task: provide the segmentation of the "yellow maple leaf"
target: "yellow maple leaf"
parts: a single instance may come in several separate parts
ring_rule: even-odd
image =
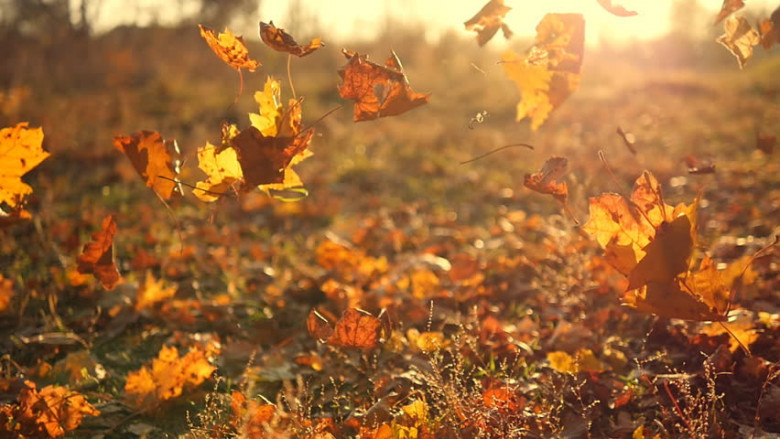
[[[199,25],[200,33],[210,47],[219,58],[232,67],[238,70],[244,68],[253,73],[261,64],[254,59],[249,58],[248,50],[241,36],[237,36],[227,28],[222,32],[218,33],[210,28]]]
[[[44,136],[42,128],[28,128],[28,122],[23,122],[12,127],[0,129],[0,215],[10,215],[22,218],[29,218],[30,214],[22,209],[26,195],[32,194],[32,188],[21,180],[21,177],[34,168],[51,154],[43,150],[42,145]],[[10,212],[5,211],[3,204],[9,207]]]
[[[531,119],[531,129],[536,130],[547,119],[552,111],[559,106],[579,87],[580,73],[584,51],[584,20],[581,14],[547,14],[536,27],[537,33],[534,46],[522,57],[510,50],[502,55],[502,61],[506,74],[518,87],[523,97],[518,104],[516,120],[519,121],[527,117]]]
[[[162,279],[156,281],[151,272],[147,271],[144,285],[139,288],[137,294],[135,308],[138,311],[157,303],[173,297],[177,290],[177,286],[164,287],[164,283]]]

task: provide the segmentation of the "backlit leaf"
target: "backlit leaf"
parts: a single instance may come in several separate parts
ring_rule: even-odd
[[[34,168],[51,154],[42,149],[43,135],[42,128],[28,128],[28,122],[23,122],[12,127],[0,129],[0,215],[5,216],[9,215],[18,218],[29,218],[30,214],[22,209],[26,196],[32,193],[32,188],[21,180],[22,176]]]
[[[614,15],[621,17],[628,17],[637,15],[637,12],[626,9],[624,6],[618,4],[614,4],[612,0],[597,0],[600,5],[606,10]]]
[[[740,69],[744,67],[748,59],[752,57],[753,47],[761,42],[761,38],[756,30],[754,30],[745,18],[741,16],[732,16],[727,18],[724,24],[724,34],[718,37],[716,41],[725,47],[737,58]]]
[[[173,181],[177,179],[179,171],[179,158],[180,152],[175,140],[163,140],[159,132],[147,131],[141,131],[131,136],[114,136],[114,146],[127,155],[136,170],[146,183],[152,189],[165,200],[169,200],[173,195],[182,193],[180,185]]]
[[[272,21],[265,23],[261,21],[259,24],[259,33],[262,41],[275,50],[292,54],[301,57],[308,55],[317,49],[324,46],[321,38],[313,38],[308,45],[304,46],[299,45],[292,36],[280,28],[275,27]]]
[[[337,72],[343,81],[339,88],[339,93],[342,98],[354,100],[354,122],[372,120],[377,118],[398,115],[424,104],[429,101],[430,94],[417,93],[412,90],[404,73],[402,65],[394,51],[382,66],[369,61],[367,56],[344,49],[342,52],[349,62]]]
[[[226,63],[235,69],[239,70],[243,68],[251,72],[255,71],[260,65],[260,63],[249,58],[248,50],[241,36],[237,36],[231,32],[228,28],[218,34],[213,30],[199,24],[200,33],[215,54]]]
[[[472,30],[477,32],[477,40],[479,45],[482,46],[488,42],[497,32],[501,28],[505,38],[508,39],[513,35],[507,24],[503,23],[503,19],[507,13],[511,8],[504,5],[504,0],[491,0],[483,6],[481,10],[470,19],[464,23],[466,30]]]
[[[116,232],[116,223],[112,215],[108,215],[102,222],[101,230],[92,235],[93,242],[85,244],[82,253],[77,260],[78,264],[77,269],[80,274],[93,274],[101,283],[105,289],[111,290],[116,286],[120,279],[120,275],[114,263],[113,254],[113,239]]]

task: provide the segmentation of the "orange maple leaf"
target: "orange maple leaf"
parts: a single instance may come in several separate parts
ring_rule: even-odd
[[[504,5],[504,0],[491,0],[483,6],[481,10],[470,19],[464,23],[466,30],[472,30],[477,32],[477,40],[479,45],[482,46],[488,42],[497,32],[500,27],[505,38],[509,39],[513,34],[507,25],[502,20],[511,8]]]
[[[338,87],[341,98],[354,100],[354,122],[377,119],[375,118],[398,115],[424,104],[429,101],[430,94],[417,93],[412,90],[404,73],[402,65],[394,51],[382,66],[369,61],[367,55],[361,55],[343,48],[342,52],[349,62],[337,72],[344,82]]]
[[[552,111],[559,106],[579,87],[580,73],[584,52],[584,20],[581,14],[547,14],[536,27],[537,33],[533,47],[522,57],[511,51],[504,53],[502,61],[507,76],[514,81],[521,92],[522,98],[517,107],[517,122],[527,117],[531,118],[531,129],[536,130],[547,119]]]
[[[533,174],[526,174],[524,178],[524,185],[530,189],[543,194],[550,194],[556,199],[564,203],[566,202],[568,194],[568,190],[566,182],[559,182],[558,179],[565,173],[568,162],[566,158],[562,157],[553,156],[545,162],[540,171]]]
[[[761,38],[758,32],[754,30],[745,18],[741,16],[729,16],[724,23],[724,34],[717,38],[717,42],[725,47],[737,58],[741,70],[753,53],[753,46],[757,45],[761,42]]]
[[[311,310],[307,322],[307,327],[312,337],[322,340],[331,345],[340,347],[364,350],[370,350],[378,347],[381,335],[382,323],[380,319],[365,311],[355,308],[347,308],[331,330],[330,325],[324,317],[315,310]]]
[[[275,50],[292,54],[301,57],[308,55],[317,49],[324,46],[321,38],[313,38],[307,46],[300,46],[291,35],[286,32],[281,28],[275,27],[272,20],[268,24],[261,21],[259,24],[259,33],[262,41]]]
[[[637,15],[637,12],[626,9],[624,6],[615,4],[610,0],[597,0],[598,3],[606,10],[614,15],[621,17],[628,17]]]
[[[32,188],[21,180],[22,176],[34,168],[51,154],[43,150],[42,145],[44,135],[41,128],[28,128],[28,122],[23,122],[12,127],[0,129],[0,217],[30,218],[30,214],[22,208],[27,195],[32,194]]]
[[[234,428],[238,431],[252,438],[258,438],[265,437],[265,430],[264,425],[271,421],[276,414],[276,406],[272,404],[260,404],[253,400],[247,400],[244,394],[238,391],[233,391],[231,395],[231,409],[232,415],[230,421]]]
[[[245,69],[253,73],[261,64],[257,61],[249,58],[248,50],[241,36],[236,36],[227,28],[222,32],[218,34],[213,30],[199,24],[200,33],[210,47],[219,58],[236,70]]]
[[[135,307],[136,312],[154,305],[156,303],[164,301],[173,297],[178,289],[176,285],[165,287],[162,279],[156,280],[150,271],[147,271],[144,284],[138,288]]]
[[[181,186],[175,181],[179,173],[179,159],[180,153],[176,140],[163,140],[160,134],[155,131],[141,131],[131,136],[114,136],[114,146],[127,155],[136,170],[146,183],[150,187],[164,200],[169,200],[174,193],[181,195]]]
[[[745,5],[743,0],[723,0],[722,6],[713,24],[717,24],[730,15],[740,9],[744,7]]]
[[[50,385],[38,390],[32,381],[25,381],[23,389],[19,392],[15,405],[8,404],[0,407],[0,419],[6,418],[0,425],[0,430],[14,435],[8,437],[32,437],[55,438],[64,436],[66,432],[75,430],[81,423],[84,416],[99,416],[101,412],[87,402],[84,396],[61,386]]]
[[[85,244],[82,253],[77,259],[78,266],[77,269],[79,273],[84,274],[92,273],[101,283],[105,289],[111,290],[116,286],[120,279],[120,275],[114,263],[113,256],[113,240],[117,227],[113,215],[109,215],[102,222],[101,230],[92,235],[93,242]]]
[[[307,148],[314,134],[313,128],[302,130],[300,101],[291,99],[286,110],[280,102],[279,82],[269,77],[263,91],[255,93],[255,98],[260,106],[260,114],[249,113],[251,126],[239,132],[234,126],[223,128],[222,144],[218,147],[209,143],[198,149],[198,158],[199,166],[208,176],[206,180],[197,183],[195,195],[202,200],[207,202],[214,201],[231,187],[238,191],[247,191],[257,187],[270,194],[274,191],[286,191],[305,196],[307,193],[299,177],[291,168],[313,154]]]
[[[186,355],[180,358],[178,348],[162,346],[157,358],[153,360],[151,366],[144,366],[139,370],[128,373],[125,389],[129,401],[137,407],[156,406],[165,401],[179,397],[185,389],[197,387],[208,378],[216,368],[211,365],[206,357],[206,352],[196,347],[192,348]]]

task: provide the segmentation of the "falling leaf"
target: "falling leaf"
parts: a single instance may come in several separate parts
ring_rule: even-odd
[[[77,259],[78,264],[77,269],[79,273],[84,274],[92,273],[99,280],[105,289],[111,290],[116,286],[120,279],[120,275],[114,263],[113,256],[113,239],[116,232],[116,223],[112,215],[108,215],[102,222],[101,230],[92,235],[93,242],[85,244],[82,253]]]
[[[267,24],[261,21],[259,24],[259,33],[262,41],[275,50],[292,54],[301,57],[308,55],[317,49],[324,46],[321,38],[315,38],[306,46],[300,46],[293,37],[282,29],[274,26],[273,21]]]
[[[740,69],[744,67],[748,59],[752,57],[753,47],[762,41],[757,31],[753,29],[745,18],[741,16],[732,16],[727,18],[724,24],[724,34],[718,37],[716,41],[725,47],[737,58]]]
[[[503,19],[507,13],[511,8],[504,5],[504,0],[491,0],[485,4],[479,12],[470,19],[464,23],[466,30],[472,30],[477,32],[477,40],[479,45],[482,46],[488,42],[497,32],[500,27],[505,38],[508,39],[513,35],[511,31],[505,23],[503,23]]]
[[[723,0],[722,7],[715,20],[714,24],[717,24],[734,12],[744,7],[744,0]]]
[[[556,199],[564,203],[566,202],[568,194],[568,190],[566,182],[558,182],[559,178],[565,173],[568,162],[566,158],[553,156],[546,161],[539,172],[532,174],[526,174],[524,178],[524,186],[530,189],[543,194],[550,194]]]
[[[100,411],[86,401],[85,397],[81,394],[61,386],[50,385],[38,390],[32,381],[25,381],[24,386],[17,396],[15,404],[7,404],[0,407],[0,416],[5,422],[0,423],[0,432],[11,433],[8,437],[17,437],[58,438],[78,428],[85,416],[100,416]]]
[[[700,162],[695,156],[691,155],[687,155],[683,158],[688,168],[688,173],[693,175],[710,174],[715,173],[715,165],[709,161],[704,162]]]
[[[342,52],[349,61],[338,72],[343,81],[339,88],[339,93],[342,98],[354,100],[354,122],[372,120],[377,118],[398,115],[424,104],[429,101],[430,94],[417,93],[412,90],[404,73],[402,65],[394,51],[382,66],[369,61],[367,56],[344,49]]]
[[[179,172],[179,157],[180,153],[176,140],[163,140],[159,132],[147,131],[141,131],[131,136],[114,136],[114,146],[127,155],[136,170],[146,183],[152,189],[165,200],[169,200],[173,195],[182,193],[180,185],[175,182]]]
[[[249,58],[248,50],[241,36],[236,36],[227,28],[222,32],[218,34],[213,30],[199,24],[200,33],[210,47],[219,58],[236,70],[245,69],[253,73],[260,65],[260,63]]]
[[[144,284],[139,287],[136,297],[135,309],[138,311],[152,306],[156,303],[164,301],[173,297],[178,289],[176,285],[165,287],[162,279],[156,280],[150,271],[147,271]]]
[[[775,44],[780,44],[780,6],[771,14],[770,18],[759,21],[757,28],[760,35],[761,43],[762,47],[766,50],[768,50]]]
[[[43,135],[42,128],[28,128],[28,122],[23,122],[12,127],[0,129],[0,216],[12,216],[18,218],[30,218],[30,214],[22,209],[26,196],[32,193],[32,188],[21,180],[22,176],[37,166],[51,154],[42,149]]]
[[[629,132],[624,131],[619,125],[616,130],[616,133],[620,136],[624,143],[627,149],[634,155],[636,155],[637,151],[635,147],[636,137],[635,135]]]
[[[197,347],[192,348],[185,356],[179,357],[178,348],[162,346],[157,359],[153,359],[151,366],[142,366],[141,370],[129,372],[124,390],[131,402],[137,407],[157,406],[160,402],[180,397],[184,389],[197,387],[210,376],[216,368],[211,365],[206,357],[205,351]]]
[[[520,56],[511,51],[504,53],[502,61],[506,74],[517,85],[523,97],[517,106],[516,120],[519,121],[527,117],[531,118],[531,129],[536,130],[547,119],[552,111],[559,106],[579,87],[580,73],[584,51],[584,20],[581,14],[547,14],[536,27],[537,33],[534,45],[524,57]]]
[[[625,8],[624,6],[612,3],[612,0],[597,0],[600,5],[606,10],[614,15],[621,17],[627,17],[634,16],[638,14],[636,11],[631,11]]]
[[[207,175],[207,179],[196,184],[195,195],[203,201],[210,202],[216,200],[232,188],[237,192],[253,190],[256,186],[267,193],[289,189],[305,194],[302,181],[291,168],[313,154],[307,149],[314,134],[313,128],[302,129],[300,101],[291,99],[286,110],[280,102],[280,87],[278,81],[269,77],[262,92],[257,92],[254,96],[260,107],[260,114],[250,113],[249,117],[252,125],[241,131],[231,126],[223,129],[222,145],[218,147],[209,143],[198,149],[198,161],[200,169]]]

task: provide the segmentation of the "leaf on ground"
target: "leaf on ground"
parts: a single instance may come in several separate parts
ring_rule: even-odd
[[[568,160],[563,157],[553,156],[547,160],[538,172],[531,174],[526,174],[524,178],[524,186],[539,193],[552,195],[556,199],[565,204],[568,196],[568,190],[566,182],[558,180],[565,172],[567,168]]]
[[[177,179],[179,173],[180,153],[176,140],[163,140],[162,136],[156,131],[141,131],[130,136],[114,136],[114,146],[127,155],[136,170],[146,183],[152,189],[165,200],[169,200],[174,194],[178,195],[182,194],[181,186],[173,180]]]
[[[688,173],[694,175],[710,174],[715,173],[715,164],[708,160],[704,160],[700,161],[694,156],[690,154],[684,157],[684,161],[688,169]]]
[[[163,346],[160,351],[158,357],[152,361],[151,365],[143,366],[139,371],[132,371],[128,373],[125,389],[128,400],[136,407],[158,406],[161,402],[179,397],[185,389],[197,387],[208,378],[216,368],[211,365],[206,356],[206,352],[197,347],[193,347],[185,356],[179,357],[178,348]]]
[[[266,430],[264,426],[273,419],[276,414],[276,406],[272,404],[261,404],[253,400],[247,400],[244,394],[238,391],[233,391],[231,395],[231,415],[230,422],[233,427],[241,434],[251,438],[258,438],[265,437]]]
[[[92,235],[92,242],[85,244],[82,253],[77,259],[78,266],[77,267],[78,272],[82,274],[93,274],[101,283],[105,289],[111,290],[116,286],[120,279],[120,275],[114,262],[113,251],[113,241],[117,226],[112,214],[102,220],[101,229]]]
[[[511,51],[504,53],[502,60],[505,72],[520,90],[522,97],[517,106],[516,120],[519,121],[527,117],[531,119],[531,130],[538,129],[554,109],[558,107],[579,87],[581,67],[584,53],[584,33],[585,23],[581,14],[547,14],[536,27],[537,33],[534,45],[525,56],[520,56]]]
[[[10,433],[10,437],[21,437],[58,438],[78,428],[85,416],[100,416],[100,411],[86,401],[83,395],[61,386],[50,385],[38,390],[32,381],[25,381],[23,389],[19,392],[15,404],[7,404],[0,407],[0,432]]]
[[[512,37],[513,33],[503,21],[504,16],[512,9],[504,4],[504,0],[491,0],[481,8],[481,10],[470,19],[464,23],[466,30],[472,30],[476,32],[478,44],[482,46],[488,42],[497,32],[500,27],[505,38],[508,39]]]
[[[342,98],[354,100],[354,122],[372,120],[377,118],[398,115],[429,102],[430,94],[417,93],[412,90],[406,77],[401,62],[393,51],[383,66],[368,61],[367,55],[361,55],[343,48],[342,52],[349,62],[337,72],[343,81],[339,88],[339,93]]]
[[[606,10],[612,14],[621,17],[627,17],[634,16],[638,14],[636,11],[632,11],[627,9],[622,5],[614,4],[612,0],[597,0],[598,3]]]
[[[724,24],[724,34],[717,38],[717,42],[725,47],[737,58],[741,70],[753,53],[753,47],[761,42],[761,38],[756,30],[754,30],[745,18],[741,16],[732,16],[727,18]]]
[[[767,155],[772,155],[775,146],[777,142],[776,136],[771,134],[762,134],[756,130],[756,148],[762,152]]]
[[[210,202],[216,200],[231,188],[237,191],[249,191],[256,187],[269,194],[273,191],[291,190],[305,193],[302,181],[292,168],[313,154],[307,149],[314,134],[313,128],[302,130],[300,101],[291,99],[286,110],[280,102],[280,87],[278,81],[269,77],[262,92],[255,92],[255,98],[260,108],[260,114],[250,113],[249,117],[252,125],[241,131],[232,126],[223,129],[222,145],[217,147],[209,143],[198,149],[198,160],[200,169],[206,173],[207,179],[196,184],[195,195],[203,201]]]
[[[248,50],[241,36],[237,36],[231,32],[228,28],[218,34],[213,30],[199,24],[200,33],[214,53],[227,64],[237,70],[246,69],[253,73],[261,64],[254,59],[249,58]]]
[[[308,55],[317,49],[324,46],[321,38],[313,38],[308,45],[304,46],[299,45],[292,36],[280,28],[275,27],[272,21],[265,23],[261,21],[259,24],[259,33],[262,40],[265,44],[277,51],[284,52],[301,57]]]
[[[13,280],[5,278],[1,273],[0,275],[0,313],[4,312],[9,309],[11,301],[14,295],[13,284]]]
[[[23,122],[11,127],[0,129],[0,217],[8,216],[23,219],[30,218],[30,214],[23,209],[25,198],[32,193],[32,188],[20,179],[44,160],[51,154],[43,150],[42,144],[44,136],[42,128],[28,128],[28,122]]]
[[[143,285],[139,287],[136,297],[135,309],[138,311],[152,306],[157,303],[167,300],[173,297],[177,290],[177,285],[166,287],[162,279],[156,281],[151,271],[147,271],[144,283]]]
[[[367,312],[356,308],[347,308],[331,329],[330,324],[324,317],[315,310],[311,311],[307,320],[307,327],[311,336],[319,340],[323,340],[328,344],[349,349],[370,350],[379,347],[382,327],[381,320]]]
[[[744,0],[723,0],[722,6],[715,20],[714,24],[718,24],[731,14],[744,7]]]

